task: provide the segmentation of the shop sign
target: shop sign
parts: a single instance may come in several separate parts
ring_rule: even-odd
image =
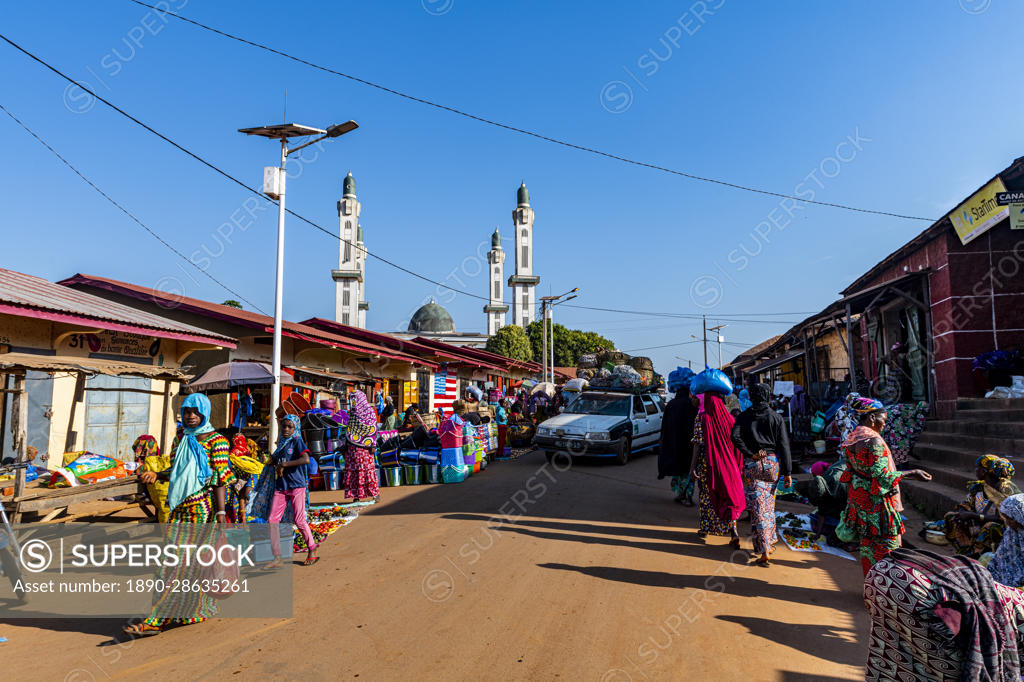
[[[76,334],[70,337],[68,341],[69,348],[79,348],[92,353],[149,358],[154,357],[159,353],[161,339],[117,331],[104,331],[99,333],[83,334]]]
[[[1000,205],[1007,205],[1024,203],[1024,191],[1009,192],[1001,192],[996,195],[997,203]]]
[[[1014,230],[1024,230],[1024,203],[1015,203],[1009,205],[1010,219],[1010,228]]]
[[[997,177],[955,209],[948,216],[962,244],[966,244],[982,234],[1009,215],[1009,208],[998,205],[997,194],[1007,192],[1001,178]]]

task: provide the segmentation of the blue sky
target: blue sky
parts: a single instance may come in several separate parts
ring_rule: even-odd
[[[279,3],[167,0],[181,14],[357,76],[517,127],[689,173],[821,200],[924,217],[939,217],[1024,151],[1011,27],[1024,20],[1024,5],[997,0],[950,0],[895,3],[742,3],[737,0],[705,0],[712,11],[699,16],[701,3],[501,3],[437,0],[367,3],[310,3],[308,17],[278,20]],[[122,0],[103,3],[56,2],[45,16],[25,2],[6,7],[3,33],[166,134],[256,187],[278,153],[272,142],[240,136],[236,128],[282,121],[285,89],[289,120],[319,126],[352,118],[362,127],[292,166],[287,206],[335,231],[342,178],[350,169],[357,180],[367,247],[390,260],[481,296],[488,290],[480,258],[496,225],[510,241],[516,187],[525,179],[536,214],[535,265],[542,295],[581,287],[580,305],[620,309],[716,315],[811,312],[821,308],[864,271],[928,225],[923,222],[802,205],[787,211],[778,198],[741,192],[575,151],[437,110],[241,45]],[[183,252],[209,262],[209,272],[266,311],[272,311],[276,211],[265,206],[227,241],[216,230],[246,205],[247,193],[66,84],[6,44],[0,44],[1,102],[98,184]],[[6,199],[0,223],[16,248],[6,248],[3,266],[56,280],[83,271],[218,301],[233,297],[183,263],[84,184],[6,116],[0,118],[7,161],[0,170]],[[287,235],[285,317],[333,316],[337,242],[290,218]],[[424,298],[433,295],[450,310],[460,331],[484,330],[483,301],[452,294],[371,260],[368,266],[369,327],[386,331],[402,327]],[[561,307],[557,321],[603,333],[625,350],[681,342],[699,333],[699,322]],[[728,322],[728,342],[753,345],[805,316],[793,313],[770,323]],[[698,343],[649,351],[662,372],[701,355]]]

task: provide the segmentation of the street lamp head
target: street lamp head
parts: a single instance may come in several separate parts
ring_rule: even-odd
[[[358,124],[353,120],[350,120],[344,123],[332,125],[327,128],[326,132],[326,136],[332,138],[337,137],[352,131],[358,128]]]

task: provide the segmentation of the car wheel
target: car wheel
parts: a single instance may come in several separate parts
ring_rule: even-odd
[[[627,436],[622,436],[619,440],[616,449],[616,460],[619,465],[624,465],[628,463],[631,453],[631,439]]]

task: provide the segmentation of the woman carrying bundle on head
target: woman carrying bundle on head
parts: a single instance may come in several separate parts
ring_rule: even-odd
[[[366,497],[376,501],[379,497],[379,483],[376,473],[373,452],[377,444],[378,433],[377,424],[377,416],[363,392],[355,391],[350,396],[349,422],[347,428],[347,447],[345,458],[344,484],[346,495],[357,502]]]
[[[691,477],[695,474],[700,486],[699,498],[700,520],[698,536],[703,538],[710,534],[731,537],[730,545],[737,550],[741,544],[736,523],[745,508],[744,492],[741,474],[741,458],[732,441],[733,416],[729,412],[720,396],[710,391],[696,395],[698,411],[695,421],[693,438],[694,448],[691,466]]]

